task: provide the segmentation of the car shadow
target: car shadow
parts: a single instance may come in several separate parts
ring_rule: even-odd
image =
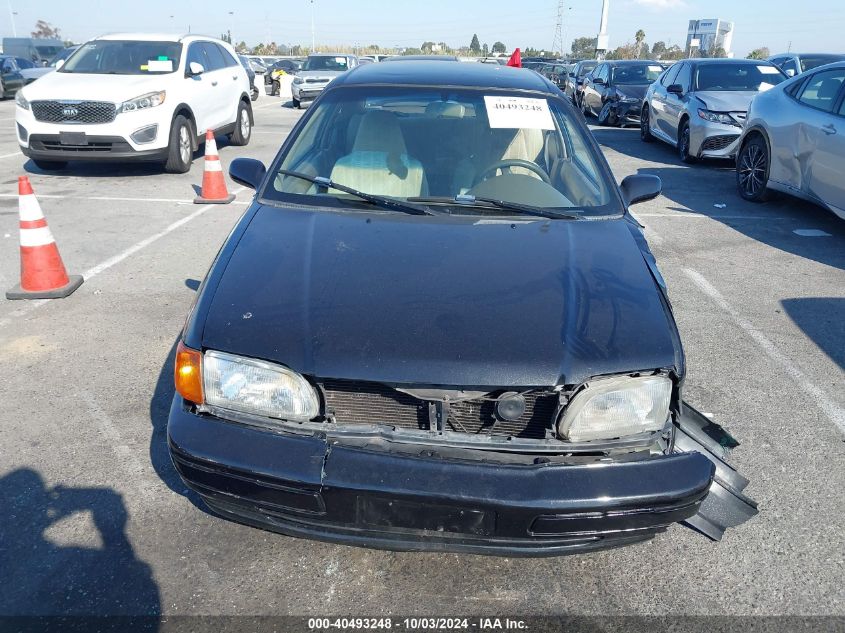
[[[785,312],[804,333],[822,351],[842,369],[845,370],[845,297],[810,297],[804,298],[783,299],[781,303]]]
[[[670,211],[703,215],[721,223],[755,240],[786,252],[840,269],[845,270],[845,223],[832,213],[813,204],[787,195],[773,194],[769,203],[757,204],[743,200],[736,190],[734,162],[712,160],[699,162],[691,166],[682,164],[671,147],[661,142],[644,143],[639,139],[639,130],[601,129],[592,132],[600,144],[621,154],[659,165],[654,167],[638,167],[637,173],[656,175],[662,179],[662,196],[672,203],[666,207]],[[825,237],[804,237],[792,232],[800,228],[821,230],[830,235]],[[641,222],[648,224],[648,216],[641,218]],[[633,215],[640,215],[636,208]]]
[[[0,612],[14,630],[46,627],[52,621],[33,622],[33,616],[73,616],[68,624],[81,630],[96,630],[94,618],[121,616],[120,631],[152,631],[157,629],[161,606],[160,592],[149,565],[138,559],[125,531],[129,516],[120,493],[106,487],[84,488],[48,485],[36,470],[21,467],[0,477],[0,505],[3,509],[3,518],[0,522],[0,567],[3,571],[3,589],[0,593]],[[96,530],[77,530],[75,525],[63,521],[86,520],[88,514]],[[20,628],[9,622],[9,617],[21,616]],[[87,540],[79,545],[80,534],[84,534]],[[71,543],[59,544],[68,538]]]

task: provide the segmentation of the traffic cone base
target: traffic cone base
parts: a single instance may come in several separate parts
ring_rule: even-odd
[[[220,199],[221,198],[207,199],[199,196],[194,199],[194,204],[227,204],[232,202],[235,198],[235,194],[230,194],[224,198]]]
[[[69,282],[64,286],[50,290],[37,290],[33,291],[23,289],[20,284],[6,291],[5,295],[8,300],[18,300],[27,299],[31,300],[38,299],[53,299],[64,298],[68,296],[81,286],[84,280],[81,275],[68,275]]]

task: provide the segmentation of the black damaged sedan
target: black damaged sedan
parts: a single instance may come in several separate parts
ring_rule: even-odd
[[[554,555],[624,545],[648,538],[681,521],[715,540],[756,513],[756,505],[742,492],[748,481],[724,462],[734,438],[683,402],[684,355],[664,283],[637,222],[626,211],[631,204],[659,195],[661,181],[652,175],[628,176],[619,187],[580,117],[550,82],[536,74],[499,66],[422,62],[365,65],[335,80],[299,121],[269,168],[251,159],[235,159],[231,178],[256,189],[256,197],[227,240],[203,283],[178,345],[168,436],[171,457],[182,478],[219,516],[290,535],[396,550],[439,550],[514,555]]]

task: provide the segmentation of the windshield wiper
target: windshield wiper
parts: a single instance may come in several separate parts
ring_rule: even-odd
[[[581,216],[556,210],[486,197],[481,197],[468,194],[459,194],[453,198],[445,197],[427,197],[409,198],[408,201],[415,202],[449,204],[478,208],[483,208],[487,205],[509,211],[514,211],[522,214],[557,219],[565,219],[578,220]]]
[[[286,176],[290,176],[307,181],[327,189],[331,188],[355,196],[372,204],[385,208],[415,215],[435,215],[432,211],[423,206],[417,205],[399,200],[390,197],[366,193],[344,185],[334,182],[329,178],[318,176],[311,176],[299,172],[287,170],[279,170],[278,173]]]

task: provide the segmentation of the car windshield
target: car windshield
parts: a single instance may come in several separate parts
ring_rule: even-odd
[[[776,66],[765,64],[746,64],[717,63],[713,64],[701,64],[696,68],[694,85],[696,91],[764,91],[769,89],[785,80],[786,76]]]
[[[87,43],[80,47],[75,54],[71,56],[58,72],[67,73],[136,75],[159,74],[175,72],[179,65],[182,46],[179,42],[122,40],[96,40]]]
[[[343,56],[310,56],[306,61],[301,70],[308,71],[322,70],[327,71],[344,71],[348,70],[348,59]]]
[[[578,77],[582,77],[592,71],[596,66],[598,62],[593,62],[591,63],[585,63],[580,66],[578,72]]]
[[[346,87],[328,91],[309,111],[304,122],[270,169],[277,176],[270,179],[261,196],[268,200],[314,206],[342,208],[360,207],[361,199],[308,180],[315,177],[369,194],[419,202],[445,213],[507,213],[500,209],[479,209],[477,205],[454,205],[477,198],[593,216],[619,214],[622,209],[585,127],[562,101],[550,95],[474,89],[398,87]]]
[[[55,67],[58,62],[62,60],[66,60],[70,55],[76,51],[78,47],[72,47],[61,50],[49,63],[49,66]]]
[[[810,56],[803,56],[800,58],[801,72],[813,69],[819,66],[839,61],[845,60],[845,55],[812,55]]]
[[[627,65],[614,67],[612,71],[612,84],[619,85],[650,84],[655,81],[664,70],[662,66],[658,64],[625,64]]]

